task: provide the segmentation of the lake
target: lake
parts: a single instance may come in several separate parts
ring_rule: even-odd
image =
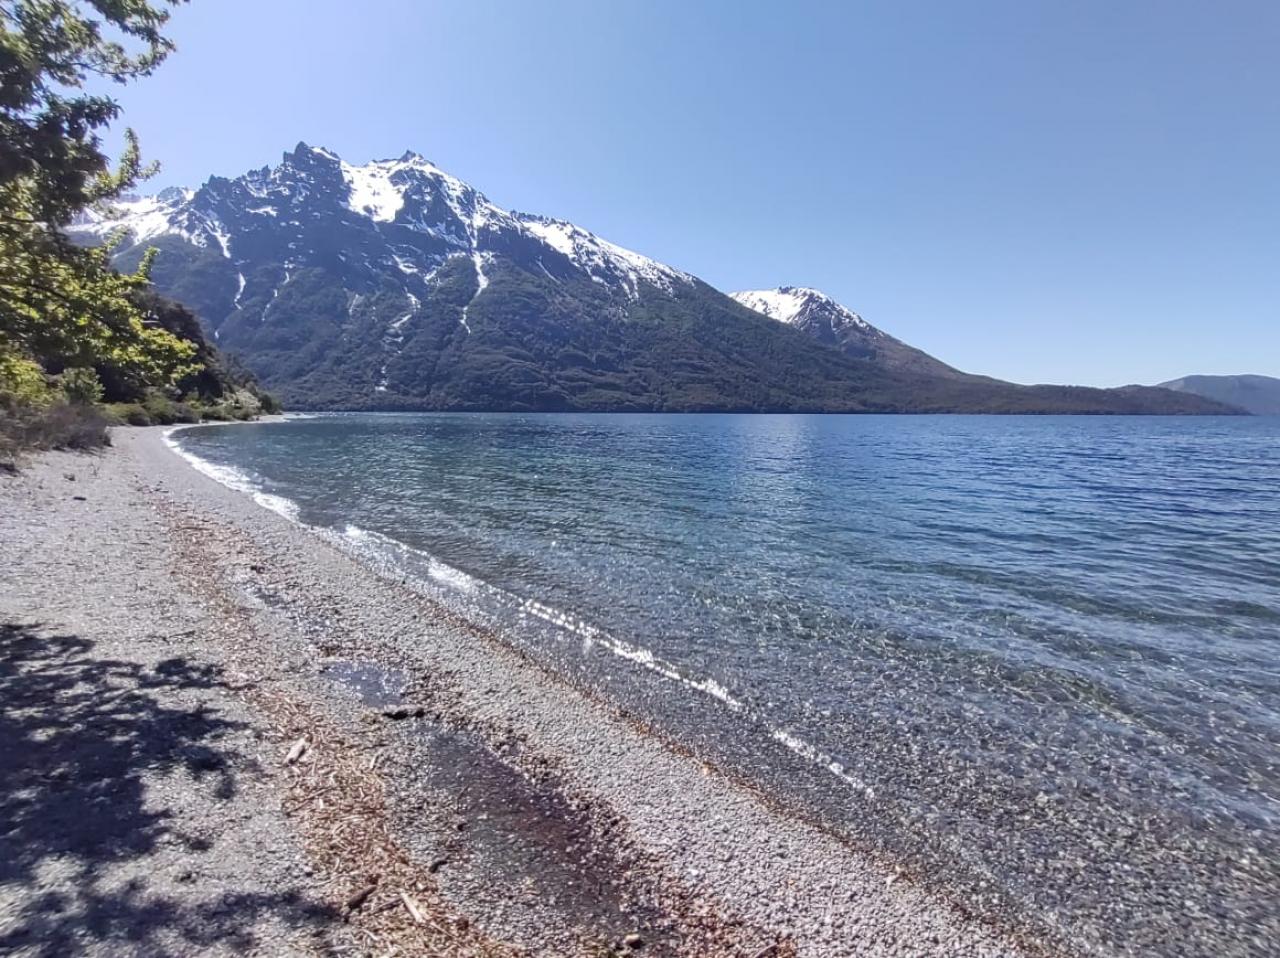
[[[950,888],[974,910],[1022,915],[1034,929],[1095,953],[1246,954],[1241,929],[1276,934],[1280,873],[1280,418],[750,416],[714,415],[336,414],[285,422],[181,430],[173,439],[209,471],[505,635],[564,674],[627,708],[667,735],[873,853],[894,858],[920,880]]]

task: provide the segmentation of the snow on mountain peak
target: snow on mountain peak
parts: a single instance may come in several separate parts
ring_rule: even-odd
[[[605,240],[566,221],[511,212],[499,207],[469,185],[411,150],[394,159],[374,160],[359,166],[345,161],[330,150],[301,143],[277,167],[254,170],[234,180],[213,177],[201,190],[167,190],[156,196],[131,199],[116,204],[115,214],[86,214],[72,230],[105,237],[118,228],[127,228],[137,242],[149,241],[166,234],[176,234],[195,244],[222,251],[229,259],[237,230],[299,229],[314,202],[336,202],[379,228],[386,224],[428,234],[467,256],[505,244],[502,235],[522,234],[528,241],[554,249],[593,281],[619,290],[632,300],[639,297],[642,283],[670,291],[674,282],[692,283],[692,276]],[[413,264],[413,271],[426,277],[438,264]],[[289,248],[306,248],[300,240]],[[230,231],[223,223],[236,224]]]
[[[373,162],[360,167],[341,162],[340,167],[350,192],[348,206],[352,211],[368,216],[378,222],[392,222],[404,202],[404,194],[391,181],[392,176],[402,164],[397,163]]]
[[[175,213],[194,196],[194,191],[181,188],[169,188],[154,196],[127,196],[113,203],[110,213],[92,209],[85,211],[75,225],[74,229],[104,238],[125,227],[135,238],[135,242],[142,242],[170,232],[176,232],[172,221]]]
[[[875,329],[857,314],[821,291],[807,287],[784,286],[771,289],[733,292],[728,294],[741,304],[772,319],[791,325],[798,325],[817,314],[828,320],[834,328],[852,325],[868,330]]]

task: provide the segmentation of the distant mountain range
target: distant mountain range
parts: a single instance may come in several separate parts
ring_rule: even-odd
[[[1160,384],[1160,388],[1193,394],[1240,408],[1254,415],[1280,415],[1280,379],[1259,375],[1192,375]]]
[[[579,410],[1116,413],[1224,413],[1230,407],[1191,393],[1136,386],[1108,390],[1059,386],[1022,386],[961,372],[877,329],[817,290],[794,287],[725,294],[685,272],[620,247],[566,221],[500,209],[481,193],[414,153],[357,166],[322,148],[300,144],[279,163],[231,179],[212,177],[198,190],[174,189],[121,203],[116,216],[88,215],[72,231],[86,243],[126,230],[117,260],[128,268],[152,245],[159,250],[152,276],[160,291],[192,307],[223,349],[234,352],[292,408],[505,410]]]

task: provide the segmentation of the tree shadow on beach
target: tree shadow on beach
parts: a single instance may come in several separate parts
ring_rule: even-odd
[[[174,657],[154,666],[100,657],[91,639],[50,633],[34,625],[0,624],[0,890],[0,954],[20,950],[39,955],[67,955],[106,948],[109,953],[188,954],[215,943],[234,952],[254,948],[254,918],[268,912],[287,926],[321,928],[333,915],[293,891],[209,896],[148,888],[146,861],[164,846],[179,846],[192,865],[211,850],[209,841],[188,831],[154,794],[148,802],[148,784],[169,775],[186,775],[218,800],[236,796],[238,767],[247,764],[223,739],[244,726],[173,692],[225,687],[219,669]]]

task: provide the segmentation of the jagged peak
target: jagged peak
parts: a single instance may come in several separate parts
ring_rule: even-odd
[[[191,197],[193,191],[187,188],[179,186],[171,186],[160,191],[155,195],[157,200],[162,203],[171,204],[182,202]],[[138,197],[130,197],[136,200]]]
[[[288,221],[281,204],[287,204],[293,218],[300,214],[295,202],[311,197],[344,205],[348,210],[377,224],[391,224],[433,234],[462,251],[478,253],[487,247],[496,231],[515,231],[565,256],[595,282],[619,286],[632,298],[639,296],[642,283],[670,290],[674,281],[693,282],[690,275],[607,240],[569,221],[535,214],[512,213],[496,205],[468,183],[443,170],[417,152],[409,149],[394,159],[378,159],[359,164],[347,162],[332,150],[300,141],[278,166],[251,170],[234,179],[211,177],[200,191],[171,192],[122,204],[115,219],[124,222],[139,241],[172,232],[200,245],[221,248],[229,257],[232,237],[223,222],[244,224],[246,217],[270,217],[272,223]],[[83,232],[105,232],[104,226],[87,218],[76,225]],[[345,189],[335,189],[335,175],[340,176]],[[441,201],[452,212],[443,214],[436,202]]]
[[[285,161],[292,160],[307,159],[318,156],[331,162],[340,162],[340,157],[334,152],[323,146],[311,146],[304,141],[299,141],[297,145],[292,152],[285,152],[284,157]]]

